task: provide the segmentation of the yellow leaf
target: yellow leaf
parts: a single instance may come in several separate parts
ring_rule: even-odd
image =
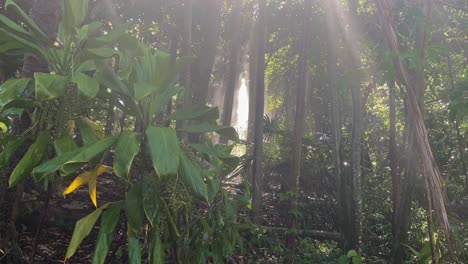
[[[97,206],[97,190],[96,192],[97,177],[107,171],[111,169],[112,168],[101,164],[98,164],[94,170],[87,172],[85,172],[77,176],[74,180],[63,193],[64,196],[71,193],[77,189],[78,188],[85,184],[88,184],[88,189],[90,197],[90,198],[95,206],[96,208]]]

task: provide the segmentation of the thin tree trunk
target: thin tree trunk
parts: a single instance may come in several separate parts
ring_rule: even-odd
[[[258,36],[256,35],[257,31],[258,24],[253,19],[250,33],[249,54],[249,83],[248,87],[249,91],[249,104],[248,123],[247,138],[248,142],[253,142],[254,140],[255,118],[256,98],[256,94],[257,62],[258,58],[257,51],[257,46]],[[251,154],[253,151],[253,147],[249,146],[248,151]]]
[[[199,19],[201,20],[200,27],[201,42],[200,44],[201,48],[200,52],[197,56],[194,67],[192,67],[193,95],[193,103],[197,105],[202,105],[206,104],[208,89],[212,73],[213,66],[217,49],[218,37],[218,31],[220,27],[220,19],[221,9],[223,2],[220,0],[203,0],[198,3],[206,10],[200,13]]]
[[[337,84],[338,77],[336,47],[338,40],[336,24],[334,20],[334,16],[333,11],[335,7],[333,1],[325,1],[325,12],[327,24],[327,67],[330,103],[330,108],[332,123],[333,144],[334,148],[333,150],[334,154],[336,196],[338,223],[339,228],[342,234],[344,233],[345,225],[344,221],[345,217],[345,213],[344,204],[342,200],[344,188],[343,189],[342,182],[340,145],[341,139],[341,125],[339,111]]]
[[[352,43],[354,44],[351,51],[351,67],[352,71],[351,78],[351,91],[353,106],[352,118],[351,153],[352,192],[352,200],[353,214],[352,219],[353,231],[349,240],[351,247],[360,251],[362,235],[362,202],[361,179],[361,175],[362,171],[361,166],[361,153],[362,131],[361,87],[361,82],[359,70],[361,66],[360,59],[360,52],[359,43]],[[349,0],[351,17],[350,30],[352,32],[357,32],[357,24],[358,18],[357,14],[358,2],[357,0]]]
[[[394,241],[395,241],[398,227],[396,224],[397,215],[400,207],[401,185],[400,179],[398,173],[397,151],[396,140],[396,114],[395,99],[396,95],[395,90],[395,82],[391,80],[387,82],[389,90],[389,156],[388,154],[389,160],[390,171],[392,182],[392,200],[393,204],[392,221],[392,232]],[[393,244],[401,244],[397,242]]]
[[[193,5],[192,0],[185,0],[182,12],[182,18],[183,22],[181,38],[181,56],[188,57],[192,55],[192,13]],[[182,106],[183,110],[187,108],[191,105],[192,101],[193,91],[191,80],[192,80],[191,71],[191,63],[184,66],[182,78],[182,82],[184,87],[184,98]],[[179,128],[185,126],[186,126],[185,122],[181,121],[177,121],[175,126]],[[186,137],[185,133],[182,137]]]
[[[289,251],[289,255],[285,263],[294,263],[294,256],[296,248],[297,226],[297,213],[298,208],[297,201],[299,193],[299,182],[301,167],[302,145],[304,131],[305,107],[305,98],[307,87],[308,66],[307,65],[307,56],[309,48],[310,36],[310,22],[312,6],[311,5],[311,0],[304,0],[303,21],[303,28],[301,44],[301,49],[299,54],[298,71],[298,84],[296,92],[296,107],[293,134],[293,138],[291,154],[291,158],[292,162],[291,167],[291,172],[288,178],[287,183],[288,190],[291,194],[289,201],[289,210],[287,218],[287,227],[290,229],[290,233],[286,236],[286,245]]]
[[[462,135],[460,131],[460,127],[457,119],[454,120],[454,125],[456,133],[457,141],[457,145],[459,153],[462,166],[463,173],[465,177],[465,193],[468,194],[468,171],[467,166],[465,160],[463,147],[464,143],[464,140]],[[450,54],[451,53],[447,52],[447,61],[448,73],[450,82],[451,90],[455,90],[455,83],[453,73],[453,69]]]
[[[241,44],[240,39],[241,15],[240,13],[242,2],[241,0],[232,0],[232,19],[230,24],[231,26],[231,46],[228,73],[226,89],[226,95],[225,93],[223,112],[222,124],[225,126],[230,126],[231,122],[233,107],[234,95],[237,83],[238,77],[238,61],[240,46]]]
[[[253,177],[252,182],[253,188],[252,192],[253,208],[253,221],[256,223],[260,223],[262,212],[262,201],[263,179],[263,169],[262,165],[263,155],[263,130],[264,126],[263,121],[264,109],[265,61],[266,26],[265,19],[265,13],[266,5],[265,0],[259,0],[259,7],[257,35],[258,36],[257,47],[257,65],[256,90],[255,123],[254,138],[253,161]]]

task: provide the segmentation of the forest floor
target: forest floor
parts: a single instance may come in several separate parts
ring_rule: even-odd
[[[94,206],[89,198],[87,186],[83,186],[73,193],[64,198],[59,191],[50,196],[47,212],[43,219],[42,226],[38,235],[37,234],[38,226],[44,213],[45,205],[47,199],[46,195],[39,196],[35,191],[25,192],[22,203],[20,214],[17,221],[17,227],[19,240],[24,256],[31,260],[34,246],[37,242],[34,263],[63,263],[67,249],[71,239],[76,221],[95,210]],[[112,175],[106,174],[98,177],[98,206],[102,205],[107,202],[122,200],[123,198],[116,195],[115,181],[111,179]],[[98,232],[94,230],[82,243],[68,263],[73,264],[91,263]],[[126,263],[126,257],[117,255],[123,253],[126,243],[126,236],[122,233],[125,229],[119,228],[120,231],[115,234],[111,252],[114,254],[113,259],[120,260],[116,263]],[[99,229],[99,223],[95,228]]]

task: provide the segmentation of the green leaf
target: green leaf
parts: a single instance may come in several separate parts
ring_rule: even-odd
[[[16,35],[17,35],[26,40],[31,41],[34,39],[28,31],[27,31],[22,27],[17,24],[12,20],[3,15],[0,15],[0,24],[3,28]]]
[[[9,186],[12,187],[16,186],[19,183],[25,178],[29,176],[33,170],[43,159],[47,157],[48,153],[48,147],[51,140],[51,136],[49,132],[42,132],[37,138],[35,142],[31,146],[26,153],[19,162],[11,174],[9,180]]]
[[[166,108],[167,103],[169,103],[173,96],[174,96],[184,89],[181,87],[174,87],[165,90],[157,97],[154,103],[153,108],[156,112],[153,114],[157,114],[161,112],[166,110],[165,106]]]
[[[357,252],[354,250],[349,250],[347,254],[348,259],[349,258],[353,257],[358,256]]]
[[[92,144],[81,147],[70,152],[64,153],[54,158],[43,163],[35,168],[34,168],[33,172],[36,178],[41,178],[60,169],[61,169],[61,174],[65,176],[81,168],[85,164],[93,159],[97,157],[112,146],[116,139],[109,137],[107,137]]]
[[[193,192],[195,196],[205,201],[208,201],[208,194],[207,187],[204,181],[203,176],[203,170],[196,162],[191,160],[187,157],[183,151],[180,151],[180,162],[179,177],[182,182]]]
[[[12,40],[16,41],[18,43],[17,46],[18,48],[22,47],[26,47],[28,52],[33,52],[45,58],[47,58],[47,54],[45,53],[44,49],[37,45],[33,42],[22,38],[19,36],[7,31],[7,30],[1,27],[0,28],[0,32],[1,32],[0,36],[3,35],[8,37]],[[22,53],[25,53],[27,51],[21,50]],[[19,55],[21,54],[16,54]]]
[[[82,22],[83,23],[87,16],[88,10],[88,1],[90,0],[63,0],[63,4],[65,7],[66,13],[64,14],[70,17],[64,17],[65,20],[70,19],[72,20],[69,22],[71,26],[76,27],[81,26]]]
[[[79,64],[76,68],[74,72],[76,73],[81,72],[94,71],[92,72],[96,71],[96,66],[94,60],[85,60],[85,61]],[[94,79],[97,81],[98,81],[95,77]]]
[[[138,184],[134,184],[126,194],[125,200],[126,212],[127,221],[129,229],[138,234],[141,230],[143,226],[144,217],[142,197],[142,188],[141,184],[136,183]]]
[[[158,226],[154,226],[150,231],[151,232],[150,239],[149,261],[149,263],[153,264],[164,263],[165,261],[165,255],[164,246],[161,237]]]
[[[10,103],[14,100],[20,97],[25,90],[27,86],[31,80],[30,78],[21,78],[19,79],[13,78],[8,80],[4,83],[0,85],[0,108],[2,109],[4,108]]]
[[[128,181],[129,179],[129,174],[132,163],[135,156],[139,153],[140,149],[139,142],[140,138],[140,134],[135,132],[129,131],[124,131],[119,137],[116,146],[115,150],[115,154],[113,168],[116,175]]]
[[[116,140],[111,137],[107,137],[103,139],[98,141],[91,145],[80,148],[80,150],[72,159],[67,161],[62,165],[61,170],[61,175],[67,175],[75,171],[82,166],[107,150],[114,144]]]
[[[177,137],[176,132],[173,128],[165,127],[155,127],[151,126],[147,128],[146,133],[148,143],[151,157],[153,165],[159,177],[166,179],[170,176],[176,176],[179,166],[179,154],[178,141]]]
[[[73,256],[76,251],[83,240],[85,238],[89,235],[95,224],[101,214],[103,210],[109,206],[109,204],[105,204],[88,215],[76,222],[75,228],[69,246],[68,246],[65,258],[65,262]]]
[[[96,39],[96,41],[102,45],[103,44],[107,44],[116,41],[125,35],[125,34],[132,24],[136,22],[130,21],[119,26],[115,29],[109,32],[103,36]]]
[[[25,138],[16,138],[12,139],[9,139],[7,145],[5,146],[0,154],[0,168],[4,168],[7,164],[8,165],[11,159],[19,148],[24,145],[27,141]]]
[[[154,227],[156,223],[156,218],[157,214],[159,211],[159,199],[156,186],[153,183],[152,179],[146,178],[145,177],[143,188],[143,206],[146,217],[152,226]]]
[[[158,91],[160,89],[155,85],[150,83],[144,82],[136,82],[134,85],[135,99],[138,101]]]
[[[6,0],[5,3],[5,9],[8,9],[9,7],[13,8],[16,13],[20,16],[20,18],[28,27],[38,39],[46,43],[52,42],[51,41],[47,36],[39,27],[29,16],[26,12],[19,7],[13,0]]]
[[[345,255],[343,255],[339,257],[337,263],[340,264],[349,264],[349,260],[347,256]]]
[[[104,63],[97,63],[98,73],[97,71],[95,79],[96,78],[103,85],[107,87],[105,88],[109,88],[118,93],[126,96],[129,98],[133,98],[133,94],[130,91],[130,90],[126,85],[108,65]]]
[[[352,259],[352,263],[355,264],[362,264],[363,262],[361,256],[353,256]]]
[[[214,121],[219,118],[219,111],[218,107],[198,106],[194,107],[192,107],[187,109],[181,110],[173,114],[168,117],[169,119],[178,120],[207,120]]]
[[[234,128],[227,126],[220,126],[216,124],[197,124],[199,125],[195,125],[180,129],[178,130],[191,133],[204,133],[215,132],[228,139],[234,141],[239,141],[239,137],[237,133]]]
[[[153,79],[157,84],[160,87],[166,87],[172,80],[175,76],[172,72],[173,68],[171,64],[171,55],[168,53],[158,49],[154,53],[152,63],[153,67],[158,70],[151,72],[150,70],[150,74],[152,74]]]
[[[95,264],[104,264],[109,250],[111,246],[116,227],[119,222],[120,218],[120,212],[121,208],[116,206],[117,207],[111,207],[106,210],[103,214],[101,219],[101,223],[93,258],[92,263]]]
[[[88,48],[83,51],[87,54],[92,56],[90,57],[105,58],[109,58],[111,57],[115,54],[115,50],[111,48]]]
[[[63,155],[65,153],[73,151],[77,149],[77,146],[75,142],[72,137],[68,133],[64,133],[54,142],[54,146],[57,156]]]
[[[130,230],[127,232],[128,240],[128,250],[129,264],[141,264],[141,250],[139,241],[138,237],[135,233]]]
[[[63,96],[66,92],[67,78],[63,76],[50,74],[46,73],[37,72],[34,74],[35,82],[35,87],[36,99],[40,100],[49,99],[55,98]]]
[[[88,97],[92,98],[96,96],[99,90],[99,82],[95,79],[83,73],[78,72],[72,77],[72,81],[76,83],[80,92],[84,95]]]
[[[63,165],[66,162],[73,159],[73,157],[77,155],[83,148],[80,148],[70,152],[64,153],[52,159],[45,162],[33,169],[33,174],[36,180],[41,180],[46,176],[60,169]]]
[[[77,120],[77,125],[84,145],[88,145],[97,142],[100,138],[99,134],[98,136],[98,131],[102,131],[102,128],[94,123],[90,120],[86,118],[79,118],[81,119]]]

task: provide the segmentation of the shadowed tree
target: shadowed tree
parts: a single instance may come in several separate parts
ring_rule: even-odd
[[[327,30],[326,40],[327,46],[327,62],[328,86],[330,101],[330,109],[332,121],[333,146],[334,158],[334,164],[336,200],[337,206],[338,223],[341,233],[344,229],[345,207],[343,200],[343,188],[342,183],[340,143],[341,141],[341,124],[339,112],[340,111],[339,107],[337,85],[338,74],[337,65],[337,47],[338,37],[336,25],[334,22],[334,10],[336,7],[334,1],[324,1]]]
[[[257,34],[257,47],[256,51],[257,55],[256,80],[255,113],[254,144],[253,151],[252,184],[253,188],[252,192],[253,208],[253,218],[254,222],[259,223],[261,219],[262,211],[262,199],[263,169],[262,165],[263,151],[263,126],[264,128],[263,119],[264,111],[265,71],[265,60],[266,26],[265,18],[266,14],[266,5],[265,0],[258,0],[258,7]]]
[[[307,87],[308,71],[307,57],[309,49],[310,36],[311,2],[313,0],[304,0],[302,33],[301,46],[299,53],[298,68],[298,79],[296,93],[296,107],[293,132],[293,137],[291,153],[291,172],[287,180],[287,187],[290,195],[288,207],[287,226],[291,231],[286,238],[286,245],[289,250],[289,255],[285,263],[294,263],[294,256],[296,248],[297,226],[297,221],[298,207],[297,202],[299,191],[299,181],[301,169],[302,143],[303,141],[305,117],[305,99]]]
[[[423,176],[426,182],[426,188],[429,204],[429,210],[433,209],[437,214],[440,226],[445,236],[449,249],[449,256],[452,252],[450,226],[445,206],[443,190],[443,180],[437,165],[429,142],[427,130],[416,92],[417,92],[416,82],[412,81],[409,69],[403,62],[400,51],[396,32],[391,22],[391,10],[389,2],[385,0],[382,1],[376,1],[378,10],[383,20],[384,30],[386,38],[392,51],[396,56],[394,63],[394,67],[396,71],[401,78],[406,88],[406,97],[408,109],[408,113],[411,121],[409,125],[412,128],[421,159]],[[433,261],[436,262],[438,261],[437,253],[433,250]]]
[[[240,0],[232,0],[232,13],[230,25],[231,27],[230,51],[228,71],[226,86],[226,90],[223,111],[223,115],[222,124],[225,126],[230,126],[232,116],[234,95],[237,83],[238,77],[238,60],[240,47],[241,43],[240,39],[241,19],[241,15],[240,13],[242,1]]]
[[[351,78],[352,112],[352,124],[351,147],[351,163],[352,185],[352,199],[353,215],[351,216],[352,222],[352,231],[349,238],[346,240],[348,244],[346,248],[360,249],[362,236],[362,205],[361,176],[362,172],[361,165],[362,124],[361,82],[360,73],[361,64],[360,59],[360,47],[359,42],[351,43],[351,66]],[[349,25],[351,34],[358,32],[358,18],[357,11],[359,2],[356,0],[349,0],[350,16],[350,25]]]

